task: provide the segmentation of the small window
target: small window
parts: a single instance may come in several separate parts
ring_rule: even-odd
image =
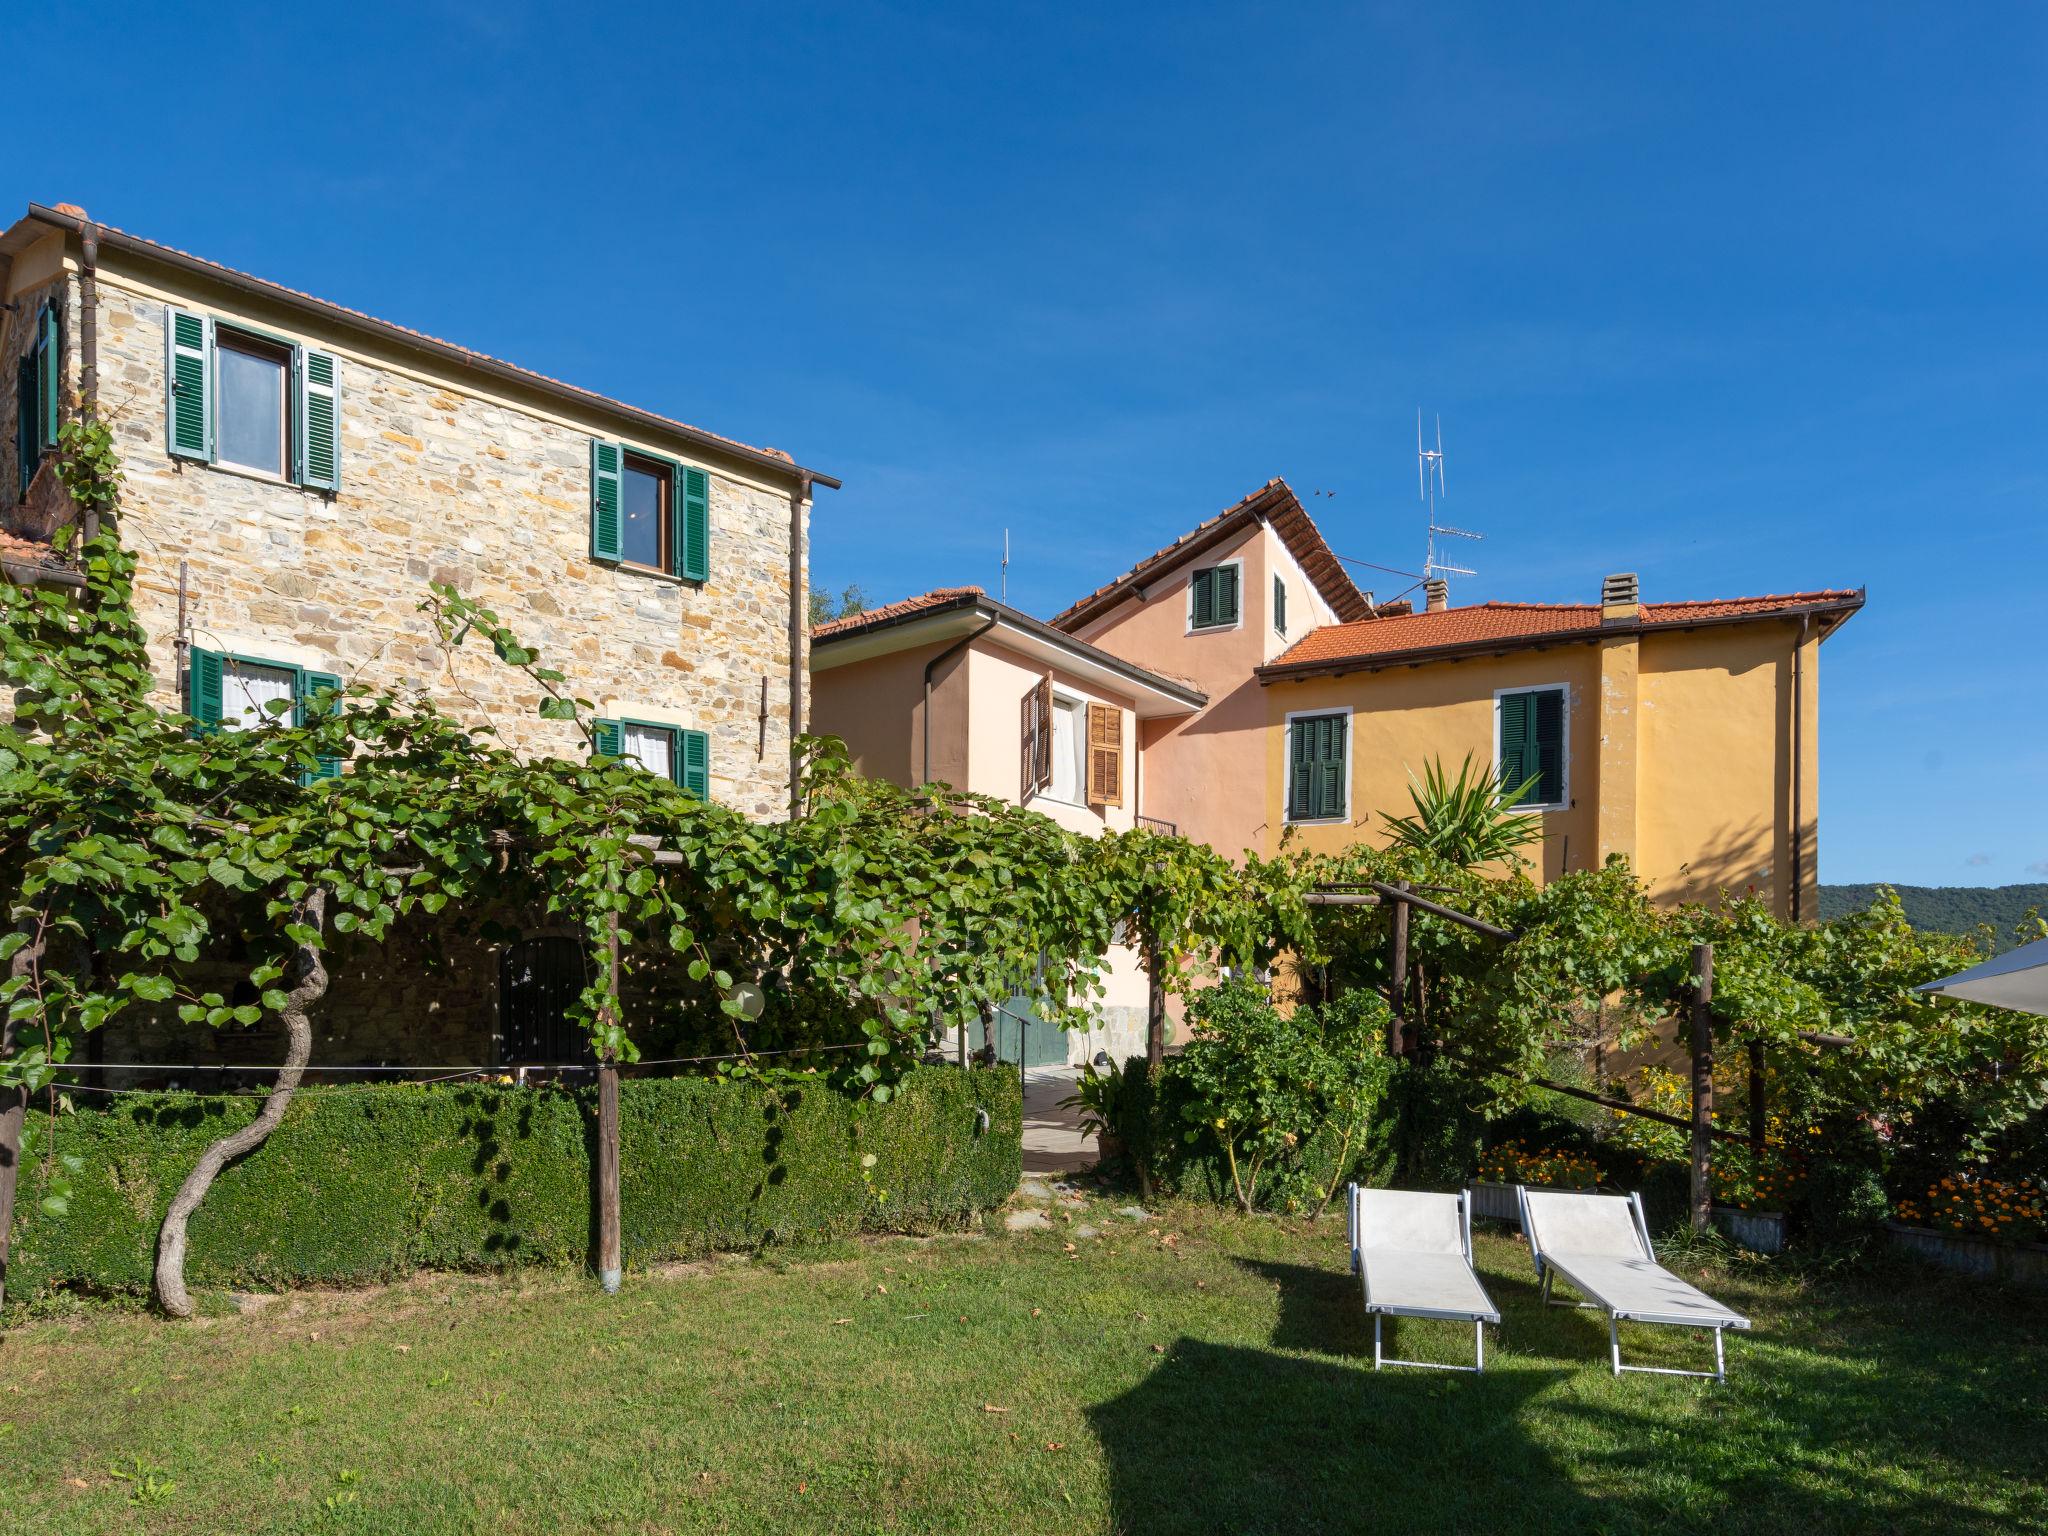
[[[679,785],[701,799],[709,799],[709,738],[706,732],[657,723],[630,720],[602,719],[595,721],[595,747],[601,755],[628,760]]]
[[[1078,701],[1056,697],[1053,702],[1051,742],[1051,780],[1046,792],[1050,798],[1074,804],[1081,804],[1085,773],[1085,732],[1083,728],[1082,705]]]
[[[1290,821],[1334,820],[1348,818],[1348,716],[1342,712],[1321,715],[1296,717],[1288,722],[1289,775],[1286,819]]]
[[[1231,563],[1196,571],[1191,578],[1189,625],[1190,630],[1233,628],[1239,623],[1239,564]]]
[[[221,701],[217,725],[228,730],[259,728],[280,723],[288,723],[301,696],[301,670],[295,667],[270,664],[229,656],[222,660]]]
[[[1280,636],[1285,637],[1287,633],[1287,593],[1284,579],[1277,575],[1273,579],[1273,627]]]
[[[1565,762],[1566,695],[1562,687],[1502,692],[1497,699],[1498,777],[1504,792],[1511,792],[1529,782],[1529,789],[1515,804],[1517,809],[1558,809],[1568,804]]]
[[[674,727],[658,726],[627,722],[622,725],[622,756],[663,778],[674,779],[677,750],[677,731]]]
[[[671,506],[672,474],[669,466],[631,453],[624,455],[621,490],[622,521],[620,556],[622,562],[665,572],[671,570]]]
[[[219,327],[216,334],[216,381],[217,461],[283,479],[289,455],[289,381],[293,355],[288,347]]]

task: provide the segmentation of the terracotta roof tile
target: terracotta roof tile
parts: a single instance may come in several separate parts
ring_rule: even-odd
[[[1261,671],[1276,672],[1353,661],[1367,662],[1451,651],[1515,648],[1563,637],[1598,634],[1603,628],[1599,604],[1488,603],[1325,626],[1310,633]],[[1864,601],[1859,590],[1828,590],[1713,600],[1643,603],[1639,623],[1642,628],[1672,627],[1819,609],[1845,617]]]
[[[1095,619],[1121,599],[1125,589],[1167,569],[1225,534],[1229,528],[1264,516],[1340,620],[1364,619],[1373,609],[1348,575],[1315,524],[1283,478],[1277,477],[1068,607],[1048,621],[1059,629],[1074,630]]]
[[[0,558],[19,563],[56,565],[62,562],[50,543],[32,539],[0,530]]]
[[[811,632],[813,639],[823,638],[870,626],[889,622],[920,611],[971,597],[978,598],[986,595],[983,587],[971,585],[936,589],[875,608],[833,619],[813,627]]]

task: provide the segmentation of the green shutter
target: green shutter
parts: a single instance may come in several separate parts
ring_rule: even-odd
[[[1530,726],[1530,695],[1523,693],[1507,693],[1500,696],[1498,730],[1499,744],[1498,781],[1503,792],[1511,792],[1522,784],[1536,769],[1525,753]],[[1525,801],[1534,797],[1537,791],[1533,789]]]
[[[709,562],[708,474],[701,468],[679,466],[673,495],[679,511],[676,543],[678,574],[687,579],[700,582],[708,581]]]
[[[1284,579],[1276,575],[1273,579],[1273,626],[1277,632],[1284,636],[1287,629],[1287,593]]]
[[[213,455],[212,387],[213,327],[210,317],[174,310],[169,315],[166,411],[168,450],[173,456],[212,461]]]
[[[1325,716],[1322,758],[1319,767],[1320,791],[1319,816],[1336,817],[1344,814],[1346,806],[1346,716]]]
[[[336,674],[307,670],[300,673],[298,723],[304,726],[314,715],[334,712],[340,706],[338,697],[330,696],[317,711],[311,708],[316,694],[329,689],[333,695],[338,695],[342,685],[342,679]],[[342,771],[341,757],[323,755],[318,758],[316,770],[305,776],[304,783],[337,777]]]
[[[1239,568],[1233,565],[1215,567],[1214,574],[1215,585],[1214,622],[1218,627],[1234,626],[1239,621]]]
[[[695,730],[683,730],[678,733],[680,750],[675,753],[672,760],[676,765],[677,781],[682,787],[702,800],[709,800],[709,746],[707,733]]]
[[[599,755],[616,758],[623,755],[623,729],[620,721],[600,718],[593,722],[593,749]]]
[[[1297,820],[1311,819],[1315,780],[1311,738],[1315,721],[1302,719],[1294,721],[1290,733],[1290,764],[1288,797],[1288,818]]]
[[[339,408],[337,363],[331,354],[297,349],[295,357],[294,381],[296,392],[295,435],[299,485],[333,492],[339,489],[338,458]]]
[[[38,448],[45,452],[57,444],[62,356],[58,338],[58,317],[55,305],[45,304],[40,314],[35,345],[36,389]]]
[[[1535,759],[1534,771],[1542,776],[1533,797],[1537,803],[1562,805],[1565,793],[1563,758],[1564,695],[1562,690],[1550,689],[1533,695],[1532,743]]]
[[[219,724],[222,715],[224,663],[222,653],[195,647],[188,654],[188,665],[186,710],[201,731]]]
[[[591,557],[596,560],[619,561],[622,549],[622,496],[621,483],[622,451],[617,444],[593,439],[592,446],[591,530]]]
[[[1290,727],[1289,801],[1287,815],[1290,820],[1314,820],[1339,816],[1344,812],[1347,764],[1346,743],[1346,718],[1338,714],[1295,719]]]
[[[1197,629],[1214,626],[1215,622],[1216,571],[1212,568],[1195,572],[1192,580],[1191,627]]]

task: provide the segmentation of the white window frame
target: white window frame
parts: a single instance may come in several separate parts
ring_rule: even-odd
[[[1357,759],[1354,708],[1349,704],[1289,711],[1284,718],[1281,788],[1283,825],[1297,826],[1350,825],[1353,787]],[[1342,812],[1338,815],[1312,818],[1297,818],[1292,815],[1290,802],[1293,726],[1297,719],[1323,718],[1340,714],[1346,721],[1345,742],[1346,746]]]
[[[1495,775],[1499,773],[1501,734],[1501,700],[1506,694],[1558,691],[1563,694],[1561,725],[1561,762],[1562,798],[1556,802],[1523,802],[1506,808],[1515,813],[1542,814],[1567,810],[1571,807],[1572,763],[1571,751],[1573,702],[1571,685],[1562,681],[1511,685],[1493,690],[1491,767]]]
[[[1241,630],[1244,626],[1247,601],[1244,579],[1244,558],[1240,556],[1212,564],[1191,566],[1185,587],[1184,610],[1185,633],[1189,636],[1227,634]],[[1193,621],[1193,595],[1196,576],[1206,570],[1237,567],[1238,611],[1236,621],[1229,625],[1214,625],[1197,628]]]
[[[294,375],[300,349],[297,344],[233,321],[214,320],[213,328],[210,388],[214,398],[209,402],[215,439],[212,467],[269,483],[292,485],[297,423],[293,421]],[[274,471],[226,457],[219,450],[220,424],[222,420],[221,388],[224,371],[219,364],[223,330],[230,338],[226,350],[257,351],[282,350],[280,470]]]
[[[1057,711],[1063,704],[1074,707],[1076,718],[1075,739],[1078,745],[1078,760],[1075,765],[1076,777],[1075,787],[1080,798],[1071,800],[1053,794],[1050,779],[1045,787],[1034,792],[1030,798],[1086,810],[1088,753],[1087,738],[1087,707],[1092,701],[1087,696],[1054,681],[1051,689],[1053,710]],[[1043,723],[1048,736],[1048,764],[1056,747],[1052,718]]]

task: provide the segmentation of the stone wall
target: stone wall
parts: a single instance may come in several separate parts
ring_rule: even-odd
[[[294,312],[240,313],[221,294],[175,293],[181,304],[337,354],[341,395],[341,490],[334,496],[169,456],[165,429],[166,309],[160,272],[137,278],[104,264],[100,276],[100,398],[127,475],[121,529],[140,561],[137,599],[166,703],[177,691],[174,647],[181,561],[192,643],[337,672],[354,681],[424,688],[455,714],[492,727],[517,751],[580,755],[572,727],[537,718],[538,693],[479,644],[447,655],[419,607],[431,579],[487,604],[601,710],[709,731],[712,798],[759,819],[783,814],[788,798],[788,490],[753,481],[729,465],[710,469],[711,579],[700,585],[598,564],[589,558],[590,437],[635,442],[615,421],[568,422],[453,379],[424,377],[392,360],[355,351],[341,338],[293,328]],[[681,442],[646,441],[645,448],[703,465]]]

